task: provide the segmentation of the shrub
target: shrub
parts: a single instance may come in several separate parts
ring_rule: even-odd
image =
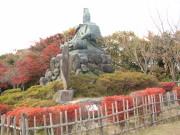
[[[174,87],[177,85],[173,82],[159,82],[159,86],[161,87],[167,91],[171,91],[173,88]]]
[[[0,104],[0,115],[5,114],[9,111],[11,110],[11,106],[10,105],[6,105]]]
[[[123,111],[123,100],[124,102],[124,109],[128,109],[125,107],[127,106],[127,102],[125,101],[128,101],[128,104],[129,108],[128,106],[129,109],[132,108],[132,98],[129,96],[120,95],[118,96],[111,96],[103,98],[103,99],[101,103],[102,109],[103,107],[103,112],[106,113],[106,110],[108,115],[113,114],[113,112],[119,112]],[[109,117],[109,119],[111,122],[114,118],[115,121],[121,120],[124,120],[124,113],[120,113],[122,114],[118,114],[118,117],[112,116],[114,117]],[[115,102],[116,104],[117,102],[117,108],[116,106]],[[107,111],[106,109],[107,107]],[[128,113],[130,113],[129,111]]]
[[[100,96],[100,95],[97,91],[96,93],[96,89],[94,87],[97,77],[97,76],[86,74],[80,74],[78,75],[72,75],[70,79],[70,84],[73,89],[78,90],[75,93],[75,97],[85,97],[96,96]]]
[[[6,90],[0,95],[4,96],[3,95],[11,94],[14,93],[12,94],[16,93],[21,92],[21,89],[19,88],[15,89],[12,89]]]
[[[52,83],[48,84],[50,85],[45,86],[41,87],[43,86],[34,86],[30,88],[26,91],[25,98],[30,98],[43,99],[45,100],[52,99],[54,94],[55,94],[54,87],[53,89],[54,85],[55,82]]]
[[[130,94],[131,97],[133,98],[137,97],[139,101],[140,99],[141,101],[142,97],[144,97],[142,98],[147,97],[151,95],[155,95],[157,103],[159,100],[159,94],[163,94],[163,95],[167,92],[162,88],[145,88],[147,89],[132,92]],[[137,105],[141,105],[142,104],[142,100],[141,102]]]
[[[16,116],[16,121],[18,125],[20,124],[19,121],[21,118],[23,112],[28,119],[29,125],[29,126],[33,126],[34,120],[34,116],[36,117],[36,121],[37,125],[42,125],[43,121],[43,115],[47,116],[46,117],[47,124],[51,123],[50,122],[50,119],[49,114],[52,113],[53,123],[55,123],[59,122],[60,118],[60,112],[62,112],[64,118],[65,111],[67,111],[68,121],[70,121],[74,120],[75,116],[75,109],[79,109],[81,105],[75,104],[71,105],[58,106],[46,107],[35,107],[37,108],[31,107],[18,107],[14,109],[13,110],[8,112],[7,115],[12,116]],[[64,119],[63,120],[64,122]]]
[[[132,92],[131,91],[130,96],[133,98],[137,98],[137,104],[134,106],[138,106],[142,105],[143,102],[146,103],[150,104],[147,98],[148,96],[155,95],[155,102],[159,102],[160,101],[159,96],[159,94],[163,94],[163,95],[167,92],[162,88],[146,88],[146,89],[138,91]],[[156,111],[159,112],[156,114],[159,114],[160,109],[161,111],[160,106],[160,104],[158,103],[156,103],[155,106]],[[147,105],[148,109],[152,109],[152,105],[148,105],[148,107]],[[139,109],[142,114],[142,108],[139,108]]]
[[[76,90],[75,93],[75,97],[95,97],[115,95],[123,94],[127,94],[130,90],[134,90],[143,89],[146,87],[153,87],[157,85],[157,79],[152,76],[143,74],[144,73],[132,72],[115,72],[117,73],[109,74],[105,74],[98,76],[91,75],[87,74],[73,75],[70,78],[70,84],[72,88]],[[48,84],[50,85],[44,86],[36,85],[31,87],[26,91],[20,91],[20,89],[14,89],[8,90],[2,93],[2,96],[0,96],[0,102],[3,104],[8,104],[14,106],[33,106],[37,105],[39,108],[39,106],[43,106],[51,100],[56,92],[59,90],[63,89],[63,86],[62,81],[55,81],[50,83]],[[50,104],[55,105],[52,101]],[[31,99],[32,101],[29,100]],[[35,103],[32,102],[34,101]]]
[[[12,106],[18,102],[19,101],[23,99],[24,95],[25,92],[19,92],[11,93],[12,92],[4,94],[1,96],[0,97],[0,103],[5,104],[12,105]]]
[[[58,104],[53,100],[52,99],[50,100],[45,100],[37,99],[29,98],[25,98],[25,99],[18,101],[15,105],[14,103],[14,107],[20,107],[24,106],[29,107],[48,107],[53,106]]]
[[[177,93],[177,98],[179,99],[178,102],[180,106],[180,87],[178,86],[174,87],[173,87],[172,91],[176,91]]]
[[[44,86],[36,85],[31,87],[26,91],[22,91],[19,89],[12,89],[4,91],[0,97],[0,103],[5,104],[11,105],[16,107],[21,106],[27,106],[38,107],[49,106],[56,105],[55,101],[52,100],[53,97],[55,93],[58,89],[62,89],[62,82],[58,81],[55,81],[49,84],[50,85]]]
[[[157,86],[158,83],[156,78],[150,75],[142,74],[144,73],[134,72],[115,72],[117,73],[109,74],[104,74],[98,77],[96,81],[95,86],[96,91],[103,95],[107,96],[112,95],[127,94],[129,91],[143,89],[147,87],[153,87]]]

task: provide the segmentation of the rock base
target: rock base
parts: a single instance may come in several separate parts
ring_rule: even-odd
[[[73,99],[74,94],[74,90],[58,90],[60,91],[56,92],[53,98],[57,103],[65,102],[70,101],[74,100]]]

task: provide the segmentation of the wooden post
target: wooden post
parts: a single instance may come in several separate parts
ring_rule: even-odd
[[[135,98],[133,98],[133,109],[134,113],[133,111],[134,115],[134,119],[135,117],[134,122],[134,129],[136,129],[137,123],[136,110]]]
[[[93,120],[92,125],[96,124],[95,123],[94,119],[95,117],[95,111],[93,110],[92,114],[92,118]],[[95,133],[96,135],[96,130],[93,130]],[[92,133],[92,135],[93,135],[93,134]]]
[[[75,109],[75,135],[78,131],[78,124],[77,126],[78,118],[77,109]]]
[[[98,107],[98,119],[99,117],[98,121],[99,131],[99,135],[103,135],[103,128],[102,117],[103,117],[101,113],[100,113],[102,109],[101,107]]]
[[[127,111],[126,113],[126,117],[127,129],[126,129],[128,132],[129,128],[129,112]],[[130,101],[126,100],[126,110],[128,110],[129,110],[129,102]]]
[[[69,131],[68,128],[68,118],[67,111],[65,111],[65,119],[66,129],[66,133],[67,135]]]
[[[5,118],[5,114],[3,115],[1,115],[1,135],[4,135],[4,130]]]
[[[156,123],[155,122],[155,115],[153,114],[155,114],[154,110],[154,106],[153,95],[151,95],[150,98],[152,111],[152,124]]]
[[[142,106],[143,118],[143,122],[145,128],[146,122],[145,124],[146,119],[145,106],[144,99],[146,99],[142,96],[141,98],[142,102]]]
[[[157,109],[158,104],[159,106],[158,99],[156,102],[156,98],[155,95],[153,95],[154,105],[155,117],[155,121],[158,121],[158,113],[160,113],[156,111],[160,109]],[[156,96],[157,96],[157,95],[156,94]],[[159,100],[160,100],[160,99],[159,98]],[[156,123],[155,124],[156,126]]]
[[[152,112],[151,114],[152,110],[152,105],[151,98],[152,97],[148,96],[148,112],[150,119],[150,124],[154,123],[152,121],[153,117],[152,119],[153,115]]]
[[[107,108],[107,104],[106,103],[104,104],[105,108],[105,116],[107,117],[106,120],[106,126],[107,134],[109,134],[109,129],[108,131],[109,123],[108,119],[107,115],[108,117]]]
[[[112,103],[111,106],[112,106],[111,111],[112,109],[112,114],[113,122],[114,130],[114,134],[116,134],[115,119],[114,112],[114,103]]]
[[[51,135],[54,135],[53,125],[52,114],[53,113],[49,113],[50,119],[51,132]]]
[[[10,135],[10,116],[8,116],[7,119],[7,135]]]
[[[148,111],[147,110],[147,97],[144,97],[145,110],[145,127],[147,123],[148,125],[148,120],[147,115]]]
[[[26,116],[25,113],[22,113],[21,120],[21,124],[20,122],[21,125],[22,135],[26,135],[26,124],[25,120]]]
[[[83,132],[82,128],[83,130],[83,126],[82,113],[82,108],[79,108],[80,121],[80,125],[81,135],[82,135],[82,130]]]
[[[139,111],[138,98],[136,96],[135,101],[136,107],[138,107],[136,110],[136,114],[138,118],[137,123],[137,127],[135,128],[138,128],[140,124]]]
[[[34,116],[34,135],[36,135],[36,116]]]
[[[118,108],[117,101],[115,101],[115,106],[116,114],[116,118],[118,125],[118,131],[117,131],[119,135],[120,131],[120,122],[118,114],[118,111],[119,113]]]
[[[47,124],[46,121],[46,117],[47,116],[43,115],[44,127],[44,135],[47,135],[47,126],[46,128]]]
[[[60,114],[60,125],[61,135],[63,135],[63,125],[62,127],[63,121],[63,117],[62,119],[63,116],[61,111]]]
[[[13,135],[14,135],[18,134],[16,132],[16,115],[13,119]]]
[[[176,118],[178,121],[178,111],[179,105],[177,95],[177,90],[172,92],[175,92],[173,93],[174,95],[175,104],[176,108]]]
[[[26,135],[29,135],[29,131],[28,128],[29,130],[28,124],[28,120],[26,116],[25,121],[26,131]]]
[[[169,117],[168,116],[169,121],[171,117],[171,110],[170,99],[171,101],[170,97],[170,93],[168,92],[167,91],[167,95],[168,107],[168,111]]]

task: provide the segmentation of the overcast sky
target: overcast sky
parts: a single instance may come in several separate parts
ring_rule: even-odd
[[[13,52],[14,49],[22,49],[30,47],[30,45],[34,45],[34,42],[39,41],[39,38],[45,38],[55,34],[60,33],[81,23],[82,23],[82,19],[83,9],[85,7],[89,8],[91,16],[91,21],[95,23],[100,27],[101,33],[104,36],[109,35],[116,31],[133,31],[139,36],[143,36],[147,35],[147,31],[150,30],[156,32],[156,28],[152,21],[151,14],[157,22],[157,9],[165,22],[167,15],[171,23],[175,25],[178,21],[180,14],[180,0],[0,0],[0,55],[6,53]]]

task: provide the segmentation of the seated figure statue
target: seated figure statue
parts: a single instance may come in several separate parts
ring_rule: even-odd
[[[100,39],[102,38],[99,27],[94,23],[90,22],[90,14],[88,9],[86,8],[84,8],[83,17],[83,24],[80,24],[77,29],[76,28],[75,34],[72,40],[70,41],[69,42],[69,47],[70,51],[76,50],[80,50],[87,49],[88,51],[97,52],[102,52],[102,51],[98,46],[96,43],[97,38],[98,39]]]

